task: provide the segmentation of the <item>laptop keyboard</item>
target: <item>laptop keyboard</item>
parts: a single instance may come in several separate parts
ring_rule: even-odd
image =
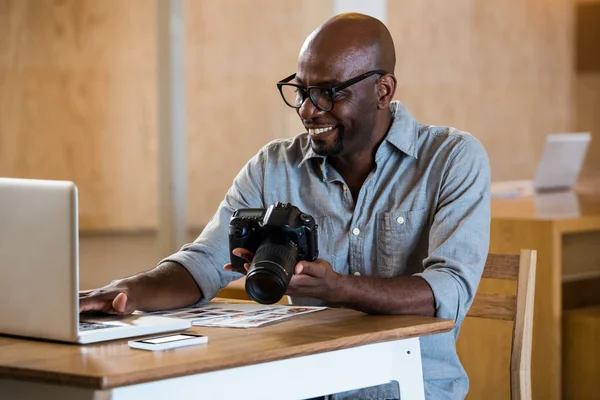
[[[101,329],[113,327],[115,326],[109,325],[96,323],[80,322],[79,323],[79,331],[87,331]]]

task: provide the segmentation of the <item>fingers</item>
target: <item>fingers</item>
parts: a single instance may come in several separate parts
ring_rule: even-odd
[[[240,271],[234,270],[233,265],[229,263],[224,265],[223,269],[227,271],[238,272],[242,272]],[[244,263],[244,267],[246,272],[249,270],[250,266],[250,264],[248,263]]]
[[[108,309],[111,308],[110,303],[105,300],[94,297],[87,297],[83,298],[80,298],[79,303],[79,313],[90,311],[98,311],[107,312]]]
[[[234,269],[231,263],[225,264],[223,268],[227,271],[231,271],[245,274],[249,269],[254,256],[254,253],[246,249],[242,248],[236,248],[232,250],[232,254],[246,261],[243,266],[244,266],[245,271],[241,271],[237,269]]]
[[[326,268],[322,265],[317,262],[313,263],[304,261],[300,261],[295,267],[295,275],[306,275],[318,278],[324,277],[326,272]]]
[[[127,308],[127,295],[124,293],[119,293],[114,299],[112,302],[112,307],[116,313],[125,313]]]
[[[126,294],[122,292],[114,292],[104,293],[100,290],[93,293],[84,293],[79,300],[79,311],[80,313],[84,312],[95,311],[113,314],[132,313],[134,310],[127,309],[133,307],[128,307],[128,298]]]
[[[248,262],[249,263],[251,263],[254,256],[254,253],[246,249],[242,248],[237,248],[232,251],[232,253],[236,256],[242,258]]]
[[[291,279],[286,292],[286,295],[292,296],[307,297],[318,295],[322,289],[321,288],[318,280],[310,276],[306,275],[294,275]]]
[[[319,259],[313,262],[301,261],[295,265],[295,269],[288,286],[286,294],[292,296],[317,298],[327,301],[331,294],[331,290],[334,285],[337,275],[330,263],[325,260]]]

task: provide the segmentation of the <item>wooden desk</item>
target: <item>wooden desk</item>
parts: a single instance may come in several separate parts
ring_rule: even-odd
[[[209,344],[160,352],[153,352],[130,349],[124,340],[102,344],[82,346],[0,337],[0,398],[110,399],[218,398],[223,399],[291,399],[306,398],[385,383],[394,380],[399,382],[403,399],[423,399],[421,356],[418,337],[452,330],[453,321],[433,318],[406,316],[371,316],[351,310],[329,309],[296,317],[289,321],[254,329],[235,329],[195,327],[193,332],[209,335]]]
[[[521,248],[538,250],[532,358],[532,383],[533,399],[557,400],[561,398],[562,355],[562,308],[600,302],[600,212],[600,187],[589,187],[576,193],[557,195],[537,195],[532,197],[512,199],[493,199],[492,204],[491,239],[490,252],[518,254]],[[459,342],[459,354],[471,379],[470,399],[509,399],[508,381],[510,341],[510,323],[467,319],[463,325]],[[501,282],[482,282],[482,289],[501,293],[514,289]]]

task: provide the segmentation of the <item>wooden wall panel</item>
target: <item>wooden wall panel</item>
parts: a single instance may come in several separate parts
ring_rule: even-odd
[[[442,0],[389,2],[388,24],[396,42],[398,87],[397,98],[403,101],[421,122],[437,125],[450,125],[470,132],[481,140],[490,155],[493,180],[532,178],[546,133],[568,131],[571,127],[570,115],[571,103],[572,4],[570,0],[517,0],[501,1],[465,0],[449,2]]]
[[[600,36],[600,1],[588,2],[576,4],[576,19],[575,23],[576,39],[575,45],[576,51],[575,64],[577,72],[600,72],[600,52],[598,52]]]
[[[240,169],[261,147],[273,139],[291,137],[304,131],[296,112],[283,103],[275,84],[296,70],[297,56],[305,37],[331,14],[331,5],[329,1],[309,0],[298,2],[275,0],[240,1],[236,0],[202,1],[191,0],[186,3],[186,35],[188,39],[186,51],[188,116],[189,222],[195,226],[207,224]]]
[[[575,39],[576,52],[575,57],[576,61],[573,76],[573,101],[574,129],[580,131],[590,131],[592,138],[582,173],[583,177],[600,177],[600,49],[600,4],[600,0],[575,0],[577,32]]]
[[[156,224],[155,99],[155,61],[154,11],[145,0],[122,1],[72,0],[0,0],[0,176],[7,176],[74,180],[80,188],[80,221],[82,229],[134,229],[151,227]]]
[[[587,131],[591,133],[592,139],[588,151],[582,173],[582,177],[593,178],[600,177],[600,72],[596,73],[576,73],[573,79],[574,91],[573,107],[575,123],[574,130],[581,131]],[[597,44],[600,50],[600,37]]]
[[[0,175],[76,180],[80,188],[82,229],[141,229],[156,227],[156,154],[155,33],[154,6],[143,0],[61,0],[0,0]],[[489,152],[495,180],[532,177],[545,133],[570,130],[571,93],[579,98],[583,92],[571,92],[571,35],[572,4],[567,0],[514,0],[502,2],[426,0],[388,3],[388,24],[398,47],[398,96],[422,122],[452,125],[478,135]],[[295,69],[297,53],[306,35],[332,13],[331,1],[307,0],[296,2],[274,0],[236,1],[190,0],[186,2],[189,205],[190,226],[203,226],[210,218],[240,167],[270,139],[293,136],[302,130],[295,112],[282,104],[274,83]],[[596,124],[592,110],[579,120],[578,126]],[[588,101],[583,109],[594,110],[595,104]]]

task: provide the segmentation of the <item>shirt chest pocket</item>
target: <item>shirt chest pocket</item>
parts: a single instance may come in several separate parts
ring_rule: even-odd
[[[376,247],[377,273],[379,277],[389,277],[412,274],[421,267],[419,258],[419,244],[426,249],[427,240],[427,209],[402,212],[381,212],[377,214],[376,237],[375,243]]]

